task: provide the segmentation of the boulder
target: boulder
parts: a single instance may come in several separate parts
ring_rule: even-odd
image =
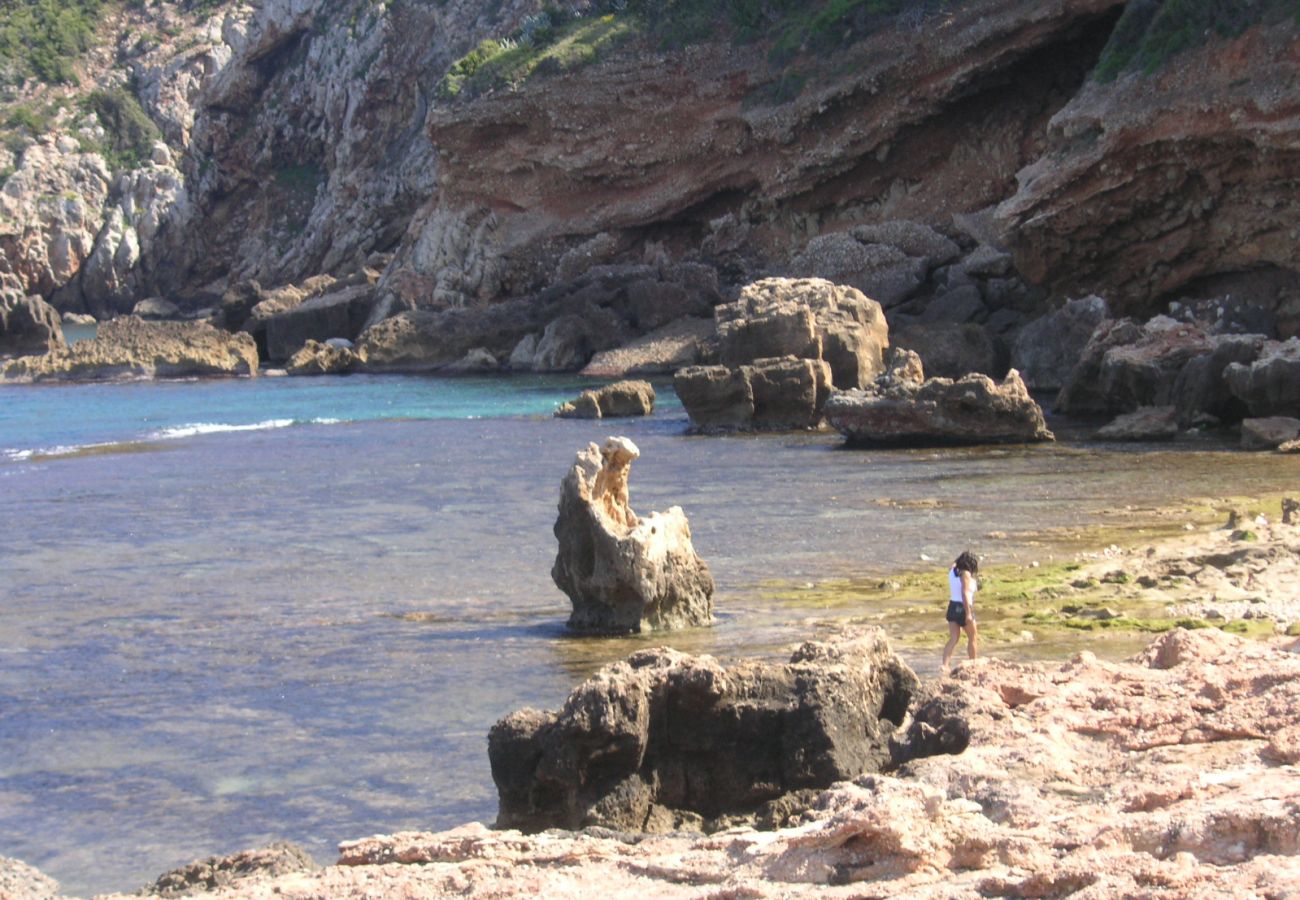
[[[721,818],[749,814],[793,791],[820,788],[891,766],[890,739],[903,722],[920,680],[890,648],[882,630],[872,628],[850,633],[831,643],[804,643],[785,664],[747,660],[726,668],[709,656],[696,657],[665,648],[638,651],[576,687],[560,711],[521,710],[499,721],[489,733],[489,758],[499,797],[498,827],[534,832],[549,828],[576,829],[594,825],[629,832],[667,832],[687,828],[702,831]]]
[[[569,596],[573,609],[567,625],[582,633],[622,634],[711,624],[714,583],[706,563],[695,553],[685,513],[677,506],[644,517],[636,515],[629,504],[628,478],[632,461],[639,456],[639,449],[628,438],[610,437],[601,448],[594,443],[578,453],[574,465],[562,482],[558,516],[554,528],[559,547],[551,578]]]
[[[333,337],[356,338],[363,327],[374,299],[374,289],[368,283],[349,287],[306,300],[293,308],[270,316],[266,323],[266,343],[268,358],[275,361],[289,359],[309,340],[324,341]]]
[[[526,301],[508,301],[481,308],[451,309],[438,312],[422,309],[404,311],[367,328],[357,340],[358,347],[367,352],[366,371],[381,372],[425,372],[442,370],[458,362],[476,349],[485,349],[499,359],[508,359],[521,340],[531,339],[530,360],[536,345],[536,335],[532,334],[539,326],[534,310]]]
[[[880,305],[852,287],[837,285],[823,279],[768,278],[745,286],[736,302],[719,306],[715,311],[719,341],[720,363],[733,367],[761,359],[785,356],[826,361],[830,366],[835,386],[843,388],[869,383],[883,368],[883,353],[889,342],[888,327]]]
[[[143,319],[160,320],[170,320],[180,318],[182,314],[180,308],[174,303],[162,297],[153,297],[139,300],[132,309],[132,315]]]
[[[761,360],[734,368],[723,366],[697,366],[679,370],[674,377],[674,389],[691,419],[693,430],[703,433],[737,430],[760,430],[773,431],[812,428],[820,424],[822,407],[831,390],[831,372],[828,364],[820,360],[784,357]]]
[[[447,366],[444,370],[450,374],[486,374],[500,371],[501,366],[495,355],[485,348],[479,347],[470,350],[466,355],[459,360]]]
[[[913,351],[919,356],[926,372],[935,377],[959,378],[972,372],[993,375],[996,369],[997,356],[993,342],[986,329],[978,325],[937,322],[930,324],[918,324],[906,326],[895,331],[892,340],[896,346]]]
[[[919,363],[909,355],[899,354],[893,359],[898,368],[877,379],[869,389],[834,392],[823,409],[828,423],[844,434],[850,446],[1018,443],[1054,440],[1038,404],[1034,402],[1014,368],[1000,384],[983,375],[972,374],[955,381],[941,377],[917,381]]]
[[[1216,334],[1210,338],[1211,346],[1209,352],[1188,360],[1176,378],[1173,390],[1173,398],[1177,411],[1179,424],[1186,428],[1207,416],[1223,422],[1237,422],[1248,414],[1247,404],[1233,394],[1226,380],[1226,369],[1234,363],[1248,365],[1257,359],[1265,343],[1263,335]]]
[[[924,323],[963,323],[987,320],[989,311],[985,304],[979,288],[973,283],[965,283],[949,289],[939,291],[925,303],[925,307],[919,319]]]
[[[1010,365],[1019,370],[1029,390],[1060,390],[1066,383],[1073,367],[1079,359],[1097,327],[1108,316],[1107,305],[1103,299],[1094,295],[1069,301],[1060,309],[1049,313],[1031,322],[1021,330],[1012,349]]]
[[[1287,443],[1300,438],[1300,419],[1279,416],[1260,418],[1247,418],[1241,422],[1241,445],[1243,450],[1269,450],[1276,449]]]
[[[45,353],[65,345],[60,316],[56,310],[39,296],[31,295],[24,298],[7,298],[0,301],[0,356],[10,355],[17,356]]]
[[[702,361],[706,343],[717,333],[713,318],[682,317],[618,348],[597,352],[581,371],[583,376],[606,377],[622,377],[630,375],[667,374]]]
[[[1249,363],[1231,363],[1224,369],[1224,376],[1231,393],[1245,403],[1251,415],[1258,417],[1278,415],[1295,415],[1300,412],[1300,338],[1294,337],[1284,342],[1269,341],[1264,344],[1257,359]]]
[[[583,391],[578,398],[562,405],[553,415],[560,418],[582,418],[589,419],[646,416],[653,412],[656,395],[652,385],[645,381],[621,381],[595,390]]]
[[[251,335],[229,333],[202,322],[149,322],[133,317],[123,317],[99,324],[96,337],[37,356],[19,357],[0,366],[0,378],[17,381],[70,380],[81,381],[139,378],[178,378],[200,376],[256,375],[259,362],[256,347]]]
[[[1097,431],[1094,436],[1097,440],[1116,441],[1155,441],[1170,440],[1177,436],[1179,429],[1176,410],[1172,405],[1163,407],[1143,407],[1133,412],[1121,415]]]
[[[925,261],[911,257],[900,249],[891,245],[863,243],[850,234],[834,233],[812,238],[802,252],[791,261],[790,270],[796,276],[826,278],[866,293],[887,307],[903,302],[922,285],[926,272]]]
[[[351,371],[359,361],[356,351],[346,346],[309,339],[293,356],[284,367],[289,375],[314,375],[341,374]]]

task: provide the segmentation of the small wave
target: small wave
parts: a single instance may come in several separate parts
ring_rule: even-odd
[[[150,438],[156,440],[166,440],[181,439],[206,434],[266,430],[288,427],[298,423],[293,419],[273,419],[256,423],[240,425],[217,423],[193,423],[165,428],[153,433]]]
[[[0,451],[0,458],[13,462],[37,462],[50,459],[118,453],[144,452],[153,449],[146,441],[123,441],[72,445],[62,445],[33,449],[16,449],[8,448]]]

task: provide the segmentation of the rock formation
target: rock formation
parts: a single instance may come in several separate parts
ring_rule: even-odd
[[[629,439],[610,437],[601,448],[594,443],[578,453],[575,463],[562,482],[558,516],[553,530],[560,545],[551,576],[574,606],[567,625],[573,630],[586,633],[622,634],[710,624],[714,583],[706,563],[695,552],[687,519],[679,506],[643,517],[634,513],[629,503],[628,478],[632,461],[639,457],[639,449]]]
[[[653,412],[656,394],[652,385],[644,381],[620,381],[595,390],[583,391],[579,397],[562,405],[554,414],[557,418],[581,418],[590,419],[645,416]]]
[[[1141,407],[1131,412],[1119,416],[1096,432],[1094,436],[1097,440],[1118,441],[1153,441],[1170,440],[1177,436],[1179,430],[1176,407],[1170,406],[1162,407]]]
[[[285,367],[289,375],[314,375],[343,374],[351,371],[364,360],[346,341],[333,340],[323,343],[310,339],[289,359]]]
[[[22,299],[0,298],[0,356],[41,354],[65,345],[60,317],[57,311],[38,296],[33,295]]]
[[[820,788],[890,766],[890,739],[902,723],[919,684],[911,669],[891,652],[882,630],[871,629],[833,643],[806,643],[784,664],[745,662],[725,668],[710,657],[693,657],[668,649],[640,651],[601,672],[574,690],[560,712],[519,711],[496,723],[489,736],[489,756],[500,799],[498,826],[531,832],[554,827],[574,829],[594,825],[625,831],[713,830],[731,817],[748,814],[792,791]]]
[[[774,430],[815,427],[821,421],[821,409],[833,385],[858,385],[882,370],[884,349],[888,346],[888,328],[880,305],[852,287],[836,285],[822,279],[767,278],[744,287],[737,302],[716,307],[719,365],[688,367],[677,372],[673,384],[697,431]]]
[[[1278,448],[1282,445],[1300,438],[1300,419],[1281,416],[1260,418],[1248,418],[1241,422],[1241,447],[1246,450],[1269,450]]]
[[[259,362],[253,339],[247,334],[230,334],[205,323],[151,322],[131,317],[123,317],[100,324],[96,337],[37,356],[24,356],[0,364],[0,378],[11,381],[43,381],[52,380],[87,381],[140,378],[176,378],[198,376],[256,375]]]
[[[923,379],[920,361],[912,351],[894,350],[890,370],[865,389],[835,392],[823,408],[828,423],[842,432],[850,445],[862,446],[967,443],[1016,443],[1054,440],[1051,430],[1047,430],[1042,411],[1030,396],[1017,372],[1012,369],[1000,384],[983,375],[969,375],[955,381],[944,378]]]
[[[1091,296],[1068,302],[1060,309],[1046,314],[1030,323],[1020,331],[1011,354],[1010,364],[1018,370],[1030,390],[1058,391],[1067,383],[1074,365],[1079,359],[1098,325],[1109,316],[1107,306],[1103,298]]]
[[[1227,365],[1223,371],[1228,388],[1235,397],[1242,401],[1253,416],[1290,415],[1300,414],[1300,338],[1293,337],[1285,342],[1269,342],[1261,347],[1258,357],[1251,359],[1239,359]]]

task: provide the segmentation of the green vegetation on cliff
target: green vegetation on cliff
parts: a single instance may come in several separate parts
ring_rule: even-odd
[[[125,89],[116,89],[92,92],[85,102],[86,109],[95,113],[106,133],[105,146],[99,148],[114,170],[135,168],[148,159],[153,143],[161,137],[159,130],[143,109],[135,96]]]
[[[1276,18],[1280,21],[1288,12],[1300,24],[1300,4],[1295,0],[1133,0],[1127,4],[1095,69],[1095,77],[1103,82],[1112,80],[1124,71],[1138,70],[1151,74],[1173,56],[1204,43],[1215,36],[1226,38],[1235,37],[1254,25]]]
[[[31,77],[47,83],[77,83],[75,64],[78,57],[92,45],[99,16],[105,5],[104,0],[0,0],[0,83],[16,83]]]

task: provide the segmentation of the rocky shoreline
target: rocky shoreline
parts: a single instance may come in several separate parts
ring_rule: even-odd
[[[270,848],[201,861],[166,875],[141,892],[148,897],[199,893],[216,898],[318,898],[576,895],[597,890],[611,897],[968,896],[1287,896],[1300,875],[1300,636],[1292,591],[1300,558],[1300,525],[1280,521],[1268,503],[1242,504],[1229,527],[1198,529],[1170,539],[1083,552],[1048,579],[1051,591],[1108,592],[1120,615],[1139,590],[1159,594],[1170,615],[1197,618],[1163,632],[1128,660],[1106,661],[1083,649],[1065,663],[1009,661],[992,657],[958,663],[950,678],[918,681],[889,662],[883,631],[852,629],[796,652],[794,669],[849,664],[847,672],[893,671],[909,698],[906,716],[886,692],[876,714],[893,709],[869,754],[883,770],[837,775],[821,789],[797,790],[756,818],[638,814],[639,829],[613,815],[605,826],[568,818],[575,831],[549,830],[533,834],[472,823],[446,832],[381,835],[342,843],[337,863],[320,868],[290,848]],[[663,666],[688,699],[709,684],[740,697],[791,676],[741,662],[733,675],[706,656],[694,660],[669,651],[645,651],[656,661],[619,663],[574,693],[557,729],[621,728],[599,706]],[[13,860],[0,864],[0,892],[32,899],[60,897],[54,882]],[[822,716],[850,709],[829,690]],[[966,740],[945,746],[935,738],[956,726]],[[620,801],[597,801],[607,812],[633,795],[617,790]],[[516,741],[512,759],[529,758]],[[840,745],[831,758],[854,758]]]

